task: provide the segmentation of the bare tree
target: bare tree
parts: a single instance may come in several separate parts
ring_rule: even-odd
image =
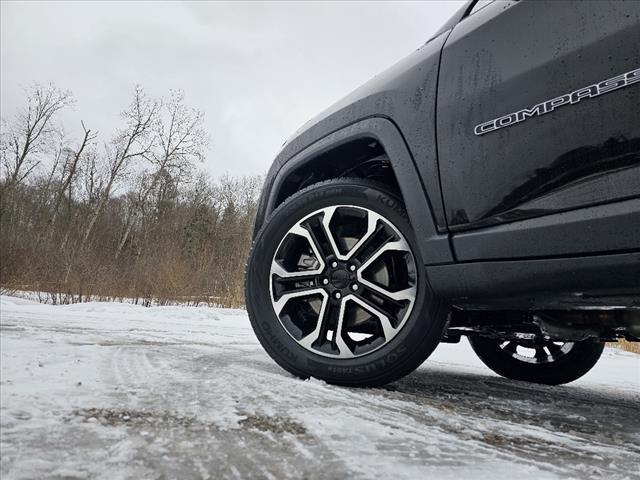
[[[38,165],[37,154],[42,153],[50,146],[50,142],[57,132],[54,120],[55,115],[63,108],[73,103],[73,99],[70,91],[62,91],[52,84],[45,86],[35,84],[27,90],[27,105],[25,109],[18,112],[12,125],[6,125],[6,130],[2,132],[2,161],[6,176],[4,188],[10,189],[21,183],[34,169]]]
[[[117,259],[128,239],[134,223],[151,195],[169,175],[176,184],[189,178],[196,163],[202,161],[209,141],[208,135],[203,125],[204,121],[204,113],[185,104],[184,92],[180,90],[171,91],[167,101],[162,101],[160,112],[152,127],[153,142],[152,147],[145,155],[152,167],[152,171],[147,175],[147,181],[139,181],[140,189],[135,202],[131,203],[131,210],[124,230],[118,245],[115,255]]]
[[[168,100],[162,102],[162,111],[154,125],[154,130],[157,140],[156,147],[149,152],[148,159],[156,166],[158,171],[163,170],[169,171],[176,177],[182,177],[191,172],[193,165],[203,159],[209,140],[208,135],[203,126],[204,118],[204,113],[194,108],[188,107],[185,103],[185,98],[183,90],[171,91]]]
[[[60,184],[56,191],[52,214],[49,220],[49,226],[53,225],[59,212],[60,206],[64,197],[68,193],[71,198],[71,185],[75,178],[77,173],[79,164],[83,154],[88,145],[95,140],[97,134],[86,128],[84,122],[81,123],[84,133],[82,140],[78,148],[74,150],[70,149],[65,149],[66,156],[62,171]]]
[[[81,172],[82,182],[87,204],[93,212],[100,199],[101,193],[104,188],[104,182],[106,178],[106,174],[101,170],[104,170],[103,165],[96,149],[92,147],[85,156],[84,165]]]
[[[108,149],[108,158],[109,166],[105,183],[96,206],[91,215],[82,239],[82,246],[86,243],[110,196],[116,182],[126,173],[129,166],[136,159],[145,158],[149,153],[153,144],[153,138],[150,139],[150,131],[156,120],[159,108],[159,103],[148,98],[141,87],[137,86],[134,93],[134,98],[129,108],[121,114],[126,123],[126,127],[118,133]]]

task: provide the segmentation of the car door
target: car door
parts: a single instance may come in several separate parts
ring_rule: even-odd
[[[454,232],[452,243],[458,260],[529,257],[607,252],[640,248],[640,22],[640,1],[599,2],[522,0],[509,2],[496,1],[480,6],[454,28],[442,51],[437,102],[437,138],[440,179],[449,230]]]

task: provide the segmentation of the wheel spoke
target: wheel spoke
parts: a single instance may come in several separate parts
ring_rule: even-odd
[[[385,243],[366,260],[362,265],[358,274],[361,278],[363,270],[365,270],[384,253],[388,251],[400,251],[411,252],[410,248],[407,242],[403,239],[399,240],[391,241]]]
[[[341,300],[336,329],[334,335],[334,343],[338,349],[340,358],[349,358],[354,356],[351,350],[345,342],[342,336],[346,304],[347,300],[350,297],[346,297]]]
[[[357,274],[358,280],[361,284],[392,300],[399,301],[414,301],[416,296],[417,290],[416,286],[412,286],[396,291],[392,291],[385,288],[368,280],[363,277],[363,272],[385,252],[390,251],[410,251],[407,242],[403,240],[388,242],[380,248],[362,265]]]
[[[350,250],[347,254],[344,260],[348,260],[352,258],[360,249],[375,233],[377,228],[378,222],[381,218],[381,216],[374,212],[370,211],[367,214],[367,229],[361,238],[357,242]]]
[[[385,338],[386,339],[390,339],[395,333],[396,329],[392,325],[388,316],[384,313],[379,310],[369,303],[362,300],[356,296],[350,295],[345,300],[349,300],[354,302],[370,313],[377,317],[380,322]]]
[[[308,230],[304,228],[298,223],[290,229],[289,234],[297,235],[306,239],[309,244],[316,259],[319,264],[317,268],[310,270],[304,270],[295,272],[291,272],[287,270],[274,258],[271,265],[271,274],[275,274],[282,278],[289,278],[320,274],[325,269],[325,263],[322,255],[321,255],[314,239]]]
[[[273,297],[277,299],[281,297],[282,295],[308,290],[315,287],[315,275],[309,275],[305,276],[285,277],[284,278],[278,277],[273,278]]]
[[[417,290],[415,286],[411,286],[407,288],[400,290],[394,292],[387,289],[369,281],[363,279],[359,279],[360,283],[366,287],[389,299],[396,301],[396,302],[411,301],[415,300]]]
[[[327,294],[324,289],[318,288],[311,288],[309,289],[305,289],[283,294],[278,300],[273,302],[274,309],[277,316],[280,316],[282,310],[288,301],[294,298],[307,297],[320,294],[326,301]]]
[[[323,209],[323,218],[321,222],[322,227],[325,235],[331,247],[333,255],[339,258],[340,253],[330,228],[330,223],[333,216],[337,208],[338,207],[331,207]]]
[[[512,355],[516,355],[517,353],[517,348],[518,344],[514,341],[509,341],[505,346],[504,344],[503,350]]]
[[[315,244],[318,248],[318,250],[323,259],[325,259],[329,256],[333,255],[333,248],[321,221],[315,222],[309,222],[308,225],[310,234]]]
[[[562,345],[558,345],[552,342],[546,345],[548,349],[551,356],[554,357],[562,353]]]
[[[547,352],[543,349],[545,348],[540,346],[535,348],[535,359],[539,362],[543,362],[541,361],[547,360],[548,356]]]
[[[353,295],[349,295],[342,300],[342,305],[346,305],[347,302],[352,302],[357,304],[365,310],[375,316],[380,322],[380,326],[382,327],[382,331],[386,340],[390,340],[395,334],[397,329],[393,327],[387,315],[379,310],[369,303]],[[342,324],[340,323],[340,328],[336,330],[341,340],[342,338]],[[342,315],[344,316],[344,311],[342,311]]]
[[[319,269],[307,270],[295,272],[289,272],[284,268],[275,260],[273,260],[271,268],[271,275],[276,275],[282,279],[298,279],[296,280],[305,279],[307,276],[310,279],[315,277],[320,272],[316,271]]]
[[[330,227],[331,220],[337,208],[338,207],[331,207],[324,209],[324,216],[322,222],[323,228],[333,250],[333,253],[338,260],[347,261],[352,258],[355,253],[363,246],[374,233],[381,216],[372,211],[367,211],[367,229],[363,235],[349,251],[345,254],[341,253],[336,243]]]
[[[323,328],[327,321],[327,312],[328,296],[325,294],[323,297],[322,303],[318,317],[316,326],[314,330],[299,341],[300,344],[306,348],[311,349],[313,344],[319,339],[322,333],[325,329]]]
[[[340,358],[349,358],[355,355],[345,341],[343,337],[345,310],[349,302],[354,302],[367,311],[375,316],[380,322],[384,334],[385,340],[391,339],[395,334],[396,330],[392,325],[387,316],[372,306],[353,295],[350,295],[341,300],[337,326],[334,337],[336,345],[338,349]]]
[[[380,313],[390,320],[391,324],[395,327],[399,326],[403,323],[403,319],[407,318],[407,313],[409,312],[413,301],[401,301],[393,299],[380,292],[365,285],[361,285],[361,288],[357,296],[362,301],[368,305],[370,313],[373,310]]]

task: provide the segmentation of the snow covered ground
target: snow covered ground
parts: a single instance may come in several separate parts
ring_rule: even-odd
[[[64,306],[41,305],[4,295],[0,300],[1,346],[0,474],[4,480],[20,478],[363,478],[563,478],[640,478],[640,356],[608,348],[599,364],[584,378],[565,387],[547,387],[506,380],[493,374],[476,359],[465,340],[457,345],[442,345],[418,371],[386,388],[362,390],[333,387],[316,380],[302,381],[282,371],[259,347],[244,311],[185,307],[145,307],[111,303],[93,303]]]

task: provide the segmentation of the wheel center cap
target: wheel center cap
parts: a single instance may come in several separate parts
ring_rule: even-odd
[[[348,270],[339,269],[334,271],[330,275],[330,282],[335,288],[340,289],[346,288],[349,283],[350,277]]]

